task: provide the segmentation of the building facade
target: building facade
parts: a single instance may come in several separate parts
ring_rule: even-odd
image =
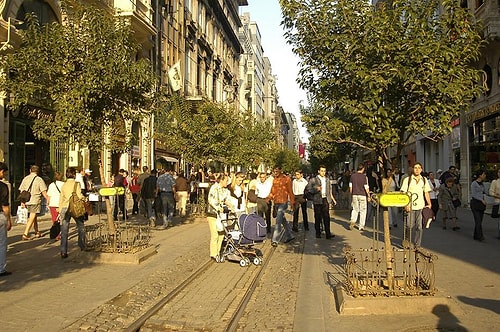
[[[249,4],[246,0],[106,0],[98,3],[112,15],[117,15],[127,18],[141,47],[136,56],[150,59],[160,82],[158,88],[169,94],[181,94],[195,107],[203,99],[224,103],[243,112],[250,110],[256,119],[270,119],[275,124],[281,146],[285,146],[284,131],[289,125],[283,110],[278,105],[278,94],[270,60],[265,56],[257,23],[251,21],[249,14],[240,15],[240,10]],[[95,176],[94,183],[101,183],[98,175],[100,154],[83,147],[65,142],[55,143],[35,139],[31,128],[34,116],[51,110],[30,109],[13,111],[5,109],[5,99],[0,98],[0,158],[10,163],[10,181],[15,189],[32,164],[61,171],[70,166],[93,169]],[[123,153],[104,152],[103,168],[106,179],[121,168],[131,171],[146,166],[153,168],[173,168],[177,170],[188,170],[189,165],[184,164],[181,156],[170,150],[164,142],[155,138],[154,116],[135,122],[125,122],[126,129],[136,138],[129,152]],[[27,12],[35,12],[42,23],[62,22],[62,13],[59,0],[0,0],[0,52],[20,46],[17,31],[22,28],[22,20]]]

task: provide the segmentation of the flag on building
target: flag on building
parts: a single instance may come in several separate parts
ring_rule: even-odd
[[[177,91],[181,89],[182,83],[182,78],[181,73],[180,62],[176,62],[169,70],[168,73],[169,83],[173,91]]]
[[[298,149],[299,158],[303,159],[305,156],[305,143],[300,143]]]

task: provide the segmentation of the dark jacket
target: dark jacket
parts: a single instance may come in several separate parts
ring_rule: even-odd
[[[317,189],[320,185],[321,187],[321,181],[318,176],[317,176],[310,179],[306,187],[308,191],[309,191],[314,195],[313,198],[313,204],[321,204],[323,203],[321,191]],[[333,203],[331,196],[332,196],[331,191],[332,186],[329,177],[326,177],[326,197],[329,204]]]
[[[156,196],[157,176],[155,175],[150,175],[149,177],[145,179],[141,188],[140,194],[141,198],[146,199],[154,199]]]

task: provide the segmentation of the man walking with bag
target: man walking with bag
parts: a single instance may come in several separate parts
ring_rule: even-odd
[[[26,191],[30,192],[31,196],[29,200],[24,204],[28,210],[29,215],[27,224],[23,235],[22,236],[22,240],[30,240],[29,233],[32,226],[34,229],[36,238],[40,238],[42,235],[39,230],[38,225],[37,214],[41,212],[41,201],[42,194],[46,200],[46,201],[50,200],[47,194],[47,187],[44,180],[38,176],[39,168],[36,164],[30,167],[30,174],[25,177],[22,181],[19,187],[19,192]]]
[[[421,175],[423,168],[421,163],[416,162],[413,167],[413,171],[411,175],[405,178],[401,186],[401,191],[410,195],[410,204],[405,207],[405,209],[408,214],[408,219],[405,231],[405,238],[412,241],[416,247],[420,247],[421,245],[423,229],[422,218],[422,211],[424,207],[431,208],[430,192],[431,190],[427,180]],[[413,229],[414,231],[414,237],[412,237]]]

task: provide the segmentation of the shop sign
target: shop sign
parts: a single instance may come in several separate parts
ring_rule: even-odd
[[[470,113],[466,115],[466,121],[469,125],[476,121],[476,120],[481,119],[493,114],[497,114],[500,110],[500,103],[495,103],[497,104],[490,105],[476,111],[470,112]]]
[[[406,193],[394,192],[389,192],[391,193],[380,194],[379,199],[380,205],[384,207],[403,207],[407,206],[410,202],[410,198]]]
[[[104,187],[99,189],[99,195],[104,196],[108,196],[123,195],[125,192],[125,188],[123,187]]]

